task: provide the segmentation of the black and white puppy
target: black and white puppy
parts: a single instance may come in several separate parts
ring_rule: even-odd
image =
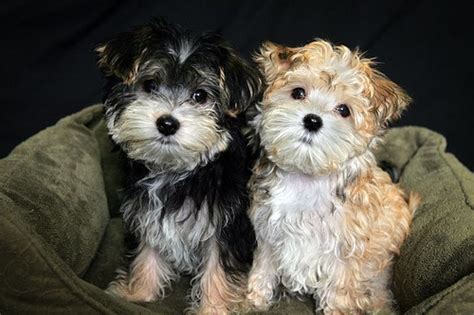
[[[128,270],[120,273],[116,281],[110,284],[108,292],[131,301],[152,301],[164,295],[164,289],[181,274],[193,274],[191,295],[192,311],[204,314],[225,314],[234,311],[244,298],[246,277],[252,262],[255,237],[252,225],[246,213],[249,203],[246,187],[251,167],[242,130],[246,123],[245,114],[248,108],[253,107],[260,96],[262,80],[258,72],[237,55],[234,51],[220,36],[211,33],[193,34],[159,19],[149,24],[119,35],[98,48],[100,68],[109,80],[105,98],[106,120],[112,140],[119,145],[134,166],[130,175],[133,179],[121,208],[126,225],[139,241],[136,255]]]

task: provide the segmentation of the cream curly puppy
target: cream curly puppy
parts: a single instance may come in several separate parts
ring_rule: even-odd
[[[372,67],[374,62],[343,46],[335,46],[326,41],[317,40],[302,47],[294,48],[284,47],[269,43],[264,44],[256,58],[264,73],[268,84],[261,107],[261,112],[255,122],[263,152],[257,164],[251,181],[252,201],[250,216],[256,231],[258,245],[249,281],[247,298],[257,309],[267,309],[276,296],[276,288],[281,283],[289,293],[313,295],[318,301],[317,310],[321,309],[326,314],[358,314],[376,311],[390,306],[392,298],[389,288],[392,261],[407,236],[414,211],[421,198],[413,193],[408,196],[377,166],[373,151],[388,123],[399,116],[411,100],[400,87]]]

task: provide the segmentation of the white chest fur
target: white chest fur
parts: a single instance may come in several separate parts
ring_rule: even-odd
[[[336,186],[336,177],[316,177],[293,173],[289,173],[278,170],[269,192],[269,199],[264,202],[265,210],[254,212],[253,222],[260,227],[256,230],[260,239],[270,246],[276,268],[284,285],[293,292],[313,292],[317,289],[320,278],[325,276],[332,267],[330,263],[339,254],[340,246],[341,213],[343,209],[339,199],[335,196]]]
[[[206,245],[206,241],[210,239],[214,234],[215,230],[214,226],[209,219],[207,203],[204,203],[197,216],[195,215],[194,204],[191,200],[186,199],[182,207],[176,213],[168,214],[155,226],[150,226],[147,230],[147,241],[151,244],[167,258],[167,261],[171,262],[179,272],[190,273],[194,273],[202,260],[201,251]]]
[[[163,204],[159,197],[160,188],[161,189],[170,183],[162,181],[157,181],[147,187],[147,194],[148,198],[146,203],[138,203],[134,200],[123,205],[124,218],[128,222],[134,222],[142,241],[151,247],[160,252],[161,255],[179,271],[185,273],[192,273],[196,271],[202,259],[201,252],[206,246],[206,241],[210,239],[215,233],[215,227],[210,220],[207,202],[203,202],[196,216],[196,211],[194,202],[188,198],[184,202],[180,209],[163,215]],[[138,208],[142,209],[139,211],[133,211]]]

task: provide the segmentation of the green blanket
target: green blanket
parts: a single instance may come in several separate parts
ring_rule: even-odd
[[[153,303],[134,304],[106,295],[102,289],[113,279],[115,270],[122,262],[125,251],[122,225],[118,211],[124,178],[123,162],[109,140],[102,118],[102,106],[97,105],[65,118],[21,144],[7,157],[0,161],[0,314],[50,314],[77,313],[132,314],[137,313],[180,314],[186,306],[185,301],[189,279],[184,278],[173,286],[164,300]],[[401,185],[407,189],[417,191],[423,195],[423,204],[416,214],[409,239],[402,248],[400,257],[395,261],[393,289],[400,311],[410,314],[474,314],[474,175],[450,154],[445,152],[446,142],[442,136],[424,128],[406,127],[393,129],[387,133],[385,143],[377,153],[378,158],[393,164],[401,174]],[[268,314],[311,314],[314,308],[311,301],[284,300]]]

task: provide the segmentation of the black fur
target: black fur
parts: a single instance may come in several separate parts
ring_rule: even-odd
[[[113,101],[107,103],[120,108],[130,101],[117,99],[129,94],[139,84],[148,79],[154,79],[171,86],[196,86],[202,78],[196,73],[195,66],[199,65],[216,73],[222,69],[226,79],[226,91],[218,91],[211,86],[209,91],[223,105],[225,110],[236,110],[242,123],[248,120],[239,116],[253,111],[254,104],[261,98],[263,79],[259,71],[237,56],[232,48],[220,35],[211,32],[195,34],[182,29],[177,25],[171,24],[161,19],[155,19],[151,24],[137,28],[130,32],[122,33],[108,42],[100,56],[99,65],[108,78],[108,83],[106,84],[104,101],[115,97]],[[187,41],[193,44],[194,51],[187,62],[179,64],[177,59],[167,53],[167,47],[178,47],[181,41]],[[133,73],[135,62],[140,61],[151,60],[162,65],[164,70],[157,73],[148,73],[146,67],[136,74],[136,79],[130,84],[126,84],[122,81]]]
[[[123,203],[132,204],[133,209],[126,222],[130,231],[134,231],[139,240],[142,236],[136,231],[141,223],[133,219],[143,211],[150,211],[154,201],[150,197],[150,189],[156,181],[168,183],[156,192],[162,205],[160,214],[161,220],[180,211],[186,199],[192,201],[195,207],[186,220],[191,216],[199,216],[203,203],[207,203],[210,222],[215,222],[215,231],[220,257],[220,262],[228,278],[233,281],[249,271],[252,263],[253,253],[256,243],[254,231],[246,212],[249,205],[247,186],[254,160],[247,149],[247,141],[241,130],[247,126],[248,112],[254,112],[255,103],[261,98],[262,85],[263,81],[259,72],[237,56],[230,46],[218,35],[210,33],[194,34],[161,20],[154,20],[153,22],[127,33],[120,34],[98,49],[100,57],[99,65],[107,77],[104,101],[106,109],[106,120],[114,125],[129,105],[139,97],[144,81],[151,80],[172,90],[176,88],[189,89],[189,93],[197,88],[204,88],[214,103],[214,110],[219,127],[230,135],[230,140],[226,149],[204,163],[199,164],[192,170],[167,169],[136,157],[130,160],[129,180],[130,184]],[[169,52],[170,48],[177,50],[183,42],[190,43],[188,47],[193,51],[183,62]],[[224,78],[223,86],[202,76],[201,69],[208,73],[214,74],[213,78]],[[127,154],[127,143],[119,143],[122,150]],[[206,252],[199,250],[198,256]]]
[[[211,219],[216,215],[227,220],[216,228],[218,236],[222,265],[228,274],[243,272],[248,272],[252,262],[253,254],[256,244],[254,229],[247,215],[247,210],[249,206],[249,197],[247,189],[247,183],[251,174],[250,167],[253,161],[247,159],[246,141],[239,129],[234,126],[231,130],[232,140],[227,150],[221,153],[212,162],[185,173],[168,172],[161,175],[167,179],[184,178],[178,182],[168,185],[159,192],[163,204],[162,219],[167,215],[180,210],[186,198],[191,198],[195,206],[193,215],[198,216],[202,205],[206,201],[208,205],[214,205],[217,207],[209,207]],[[160,178],[149,176],[149,172],[143,164],[134,162],[131,167],[133,182],[127,191],[125,199],[137,199],[136,204],[148,204],[148,191],[147,187]],[[137,229],[136,222],[132,220],[129,229],[133,231]],[[218,214],[213,213],[214,209],[219,210]],[[143,209],[136,209],[137,213]]]

